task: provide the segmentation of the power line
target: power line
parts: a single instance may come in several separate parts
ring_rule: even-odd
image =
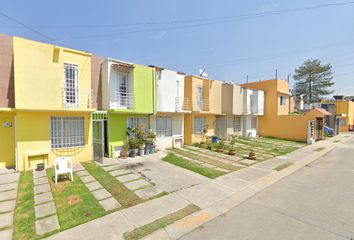
[[[345,6],[354,4],[354,1],[350,1],[346,2],[334,3],[323,4],[312,6],[306,7],[292,8],[280,10],[264,11],[266,12],[239,15],[225,16],[209,18],[202,18],[186,20],[165,21],[155,22],[143,22],[120,24],[108,24],[86,25],[70,25],[48,26],[36,26],[36,28],[94,28],[111,27],[115,28],[116,27],[132,27],[136,26],[157,25],[165,25],[180,24],[204,22],[213,23],[216,21],[224,20],[228,20],[237,21],[246,19],[263,17],[288,13],[303,11],[325,8],[340,6]]]
[[[0,10],[0,15],[1,15],[6,18],[22,26],[22,27],[27,29],[38,35],[39,35],[51,41],[57,42],[58,44],[57,40],[45,34],[44,34],[29,26],[10,16],[1,11]]]

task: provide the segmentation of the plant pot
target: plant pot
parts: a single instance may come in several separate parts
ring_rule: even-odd
[[[219,148],[215,150],[217,151],[215,152],[223,153],[224,151],[224,149],[220,148]]]
[[[136,157],[136,153],[133,149],[129,151],[129,157],[135,158]]]
[[[229,155],[235,155],[236,154],[236,150],[229,150]]]
[[[155,152],[155,145],[151,145],[150,148],[150,154],[156,153]]]
[[[147,155],[150,153],[150,144],[145,144],[144,154]]]
[[[255,152],[251,151],[249,154],[249,157],[247,157],[251,160],[256,160],[257,159],[256,156]]]
[[[145,151],[145,149],[139,149],[139,156],[143,156]]]
[[[134,151],[136,156],[139,154],[139,150],[140,149],[136,148],[132,150]]]

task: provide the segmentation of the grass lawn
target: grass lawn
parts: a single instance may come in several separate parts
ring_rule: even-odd
[[[194,153],[181,150],[181,149],[176,148],[171,151],[173,151],[183,156],[187,157],[203,162],[228,170],[232,171],[236,171],[242,168],[235,166],[231,164],[226,163],[215,160],[202,156],[195,154]]]
[[[133,206],[138,204],[144,202],[144,200],[140,198],[132,191],[125,187],[125,186],[109,173],[103,169],[99,166],[97,166],[95,162],[91,161],[90,162],[86,162],[82,164],[92,176],[109,192],[113,195],[116,199],[124,208]]]
[[[178,157],[171,153],[170,153],[165,157],[164,156],[163,161],[165,161],[177,166],[184,168],[197,173],[206,177],[213,179],[220,176],[226,174],[222,172],[217,170],[205,167],[201,165],[196,164],[182,158]]]
[[[33,178],[32,171],[27,171],[21,173],[18,189],[17,198],[17,202],[14,214],[14,229],[13,240],[31,239],[36,239],[35,226],[35,218],[34,201]]]
[[[275,168],[273,168],[275,169],[273,170],[280,171],[294,164],[289,162],[287,163],[285,163],[280,165]]]
[[[54,200],[56,207],[58,218],[60,225],[60,230],[65,230],[86,222],[90,221],[94,219],[102,216],[106,214],[104,209],[94,197],[81,180],[75,173],[74,176],[74,181],[67,180],[63,181],[58,181],[58,184],[55,184],[54,179],[54,168],[49,168],[51,169],[47,169],[47,173],[49,180]]]
[[[178,211],[156,220],[151,223],[150,223],[139,228],[133,230],[129,232],[124,233],[124,239],[129,240],[137,240],[142,238],[148,235],[177,221],[199,210],[200,210],[200,208],[193,204],[191,204],[186,207]]]

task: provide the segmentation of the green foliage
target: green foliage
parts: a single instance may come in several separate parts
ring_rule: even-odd
[[[333,93],[334,92],[328,89],[334,85],[333,78],[332,66],[329,64],[321,64],[321,61],[317,59],[309,59],[304,62],[299,68],[295,69],[295,73],[294,77],[295,83],[295,94],[297,97],[304,96],[305,103],[310,103],[319,101],[325,96]]]

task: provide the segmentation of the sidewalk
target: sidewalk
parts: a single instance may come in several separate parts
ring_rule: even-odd
[[[335,148],[338,144],[343,143],[354,137],[354,135],[348,134],[343,134],[333,138],[302,148],[284,156],[278,157],[220,177],[170,194],[139,205],[116,212],[52,236],[48,239],[96,239],[100,238],[109,239],[123,239],[123,233],[142,226],[183,208],[190,204],[198,205],[202,210],[188,216],[152,234],[144,239],[176,239],[218,216],[223,214],[272,184],[291,174],[326,154]],[[293,163],[290,166],[280,171],[273,170],[274,168],[285,163]]]

